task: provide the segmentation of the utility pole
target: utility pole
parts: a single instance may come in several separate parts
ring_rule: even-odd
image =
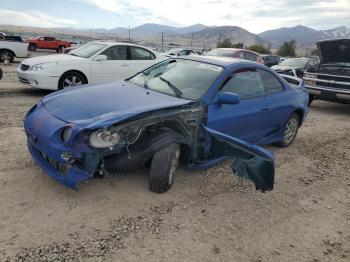
[[[162,49],[164,49],[164,34],[162,31],[161,37]]]
[[[130,24],[128,27],[128,35],[129,37],[128,36],[129,44],[131,42],[130,33]]]
[[[192,33],[191,40],[191,48],[193,48],[193,43],[194,33]]]

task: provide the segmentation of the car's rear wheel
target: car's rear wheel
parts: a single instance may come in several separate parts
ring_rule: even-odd
[[[170,189],[174,182],[176,172],[179,161],[180,153],[180,144],[174,143],[160,150],[155,153],[152,160],[149,178],[149,190],[153,192],[160,193],[164,193]]]
[[[30,43],[28,49],[31,51],[36,51],[37,47],[37,45],[36,44]]]
[[[64,49],[64,46],[59,46],[57,50],[56,49],[57,53],[63,53]]]
[[[9,64],[13,62],[14,60],[14,55],[11,51],[7,50],[2,50],[0,53],[0,62],[3,62],[5,64]]]
[[[288,147],[294,140],[298,132],[299,124],[299,118],[297,114],[295,113],[293,113],[288,120],[284,128],[283,141],[279,142],[281,143],[276,144],[281,147]]]
[[[58,88],[59,90],[72,87],[79,86],[85,84],[87,84],[87,81],[84,75],[78,72],[68,72],[64,74],[63,74],[59,81]]]
[[[0,80],[1,80],[3,76],[3,72],[1,68],[0,69]]]

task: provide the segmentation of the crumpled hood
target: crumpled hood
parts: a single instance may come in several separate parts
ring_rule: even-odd
[[[316,43],[317,45],[320,57],[321,64],[336,63],[350,63],[350,39],[332,39],[334,40],[330,40],[320,41]]]
[[[52,62],[60,62],[67,61],[71,63],[74,63],[78,61],[81,61],[81,59],[86,59],[80,57],[63,54],[59,54],[55,55],[48,55],[35,57],[27,59],[26,59],[21,63],[31,66],[36,65],[41,63]]]
[[[88,85],[59,91],[47,96],[42,99],[44,105],[51,114],[64,121],[77,124],[86,127],[101,127],[110,125],[138,114],[160,109],[181,106],[192,102],[190,100],[182,99],[147,89],[122,81],[98,85]]]

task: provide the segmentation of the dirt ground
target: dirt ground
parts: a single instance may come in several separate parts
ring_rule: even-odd
[[[350,261],[350,106],[317,101],[312,105],[310,114],[293,145],[284,149],[268,146],[276,155],[276,181],[274,190],[265,194],[256,192],[252,184],[232,176],[228,161],[206,171],[194,171],[181,169],[171,190],[164,194],[154,194],[147,190],[147,170],[125,175],[107,177],[90,181],[81,185],[78,193],[55,182],[34,165],[26,148],[26,140],[22,125],[23,116],[28,109],[48,92],[32,89],[17,83],[15,69],[18,64],[10,66],[2,66],[5,75],[0,84],[0,261],[256,261]]]

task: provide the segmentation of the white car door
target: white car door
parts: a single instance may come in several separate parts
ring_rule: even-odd
[[[97,61],[91,60],[91,79],[90,83],[98,83],[109,82],[117,80],[121,80],[127,78],[125,77],[130,71],[130,66],[128,58],[128,46],[119,45],[115,45],[108,48],[99,55],[105,55],[107,58],[107,60],[101,61]]]

